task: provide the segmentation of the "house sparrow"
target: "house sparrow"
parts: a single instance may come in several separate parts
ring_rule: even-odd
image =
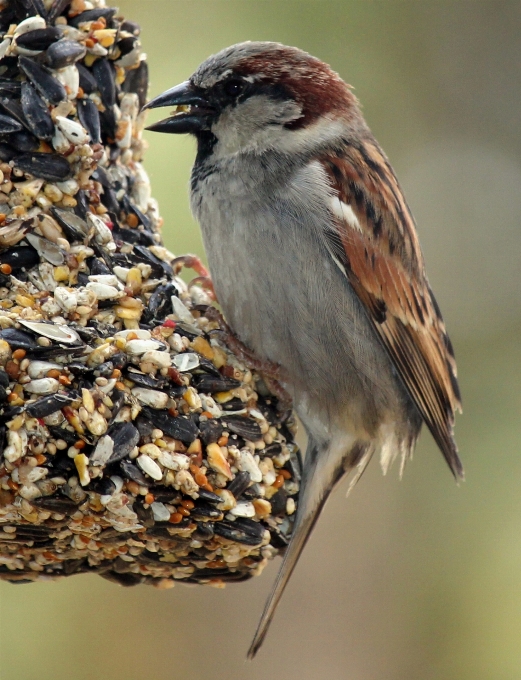
[[[454,413],[461,406],[453,350],[426,274],[413,218],[389,161],[369,130],[352,90],[328,65],[298,49],[271,42],[247,42],[227,48],[206,60],[188,80],[153,99],[146,108],[178,105],[176,113],[147,129],[170,133],[192,133],[197,138],[197,154],[191,177],[191,208],[201,226],[214,287],[228,323],[238,337],[262,361],[279,367],[279,382],[290,395],[309,438],[293,535],[249,652],[251,659],[262,643],[280,597],[332,488],[350,470],[357,481],[374,452],[379,453],[384,471],[398,454],[404,463],[411,455],[423,421],[427,425],[456,479],[464,477],[453,434]]]

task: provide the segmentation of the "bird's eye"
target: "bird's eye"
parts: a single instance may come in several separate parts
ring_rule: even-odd
[[[239,95],[244,89],[244,82],[239,79],[231,79],[226,82],[223,87],[224,91],[228,96],[235,97]]]

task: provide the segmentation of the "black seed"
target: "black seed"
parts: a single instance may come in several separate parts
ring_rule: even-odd
[[[152,389],[160,389],[164,386],[165,382],[157,379],[149,375],[144,373],[133,367],[129,366],[127,369],[127,377],[139,386]]]
[[[52,104],[56,105],[67,98],[67,94],[63,85],[55,78],[51,74],[46,68],[26,57],[20,57],[19,63],[22,70],[42,96],[48,100]]]
[[[71,40],[63,39],[54,43],[46,50],[44,59],[46,64],[53,69],[59,69],[73,64],[77,61],[85,56],[86,52],[86,47],[78,42]]]
[[[278,550],[282,550],[288,546],[289,542],[288,538],[287,538],[280,532],[270,527],[270,544]]]
[[[129,36],[118,41],[117,46],[120,52],[120,57],[125,55],[129,53],[133,50],[137,43],[137,39],[133,36]]]
[[[100,112],[100,121],[102,134],[107,141],[107,143],[113,144],[116,133],[116,120],[113,108],[108,106],[104,111]],[[119,156],[119,149],[115,149],[115,151]]]
[[[129,33],[131,33],[136,36],[140,35],[141,29],[138,23],[129,20],[124,20],[120,27],[120,30]]]
[[[11,146],[4,142],[0,142],[0,160],[4,162],[9,162],[15,158],[17,154],[15,150]]]
[[[116,102],[116,87],[113,67],[106,58],[101,58],[96,61],[92,67],[92,72],[97,82],[103,104],[107,107],[111,109]]]
[[[283,489],[279,489],[279,491],[271,497],[270,501],[271,505],[271,515],[276,516],[284,515],[286,511],[286,505],[288,496],[287,492]]]
[[[77,100],[77,110],[79,119],[84,128],[87,130],[91,138],[92,143],[100,143],[101,141],[100,119],[98,109],[92,100],[87,98]]]
[[[197,540],[204,541],[209,539],[214,536],[214,524],[211,522],[203,522],[197,524],[197,528],[191,536]]]
[[[18,99],[20,95],[21,84],[19,81],[15,81],[8,79],[0,77],[0,96],[11,95],[15,95]]]
[[[30,50],[41,51],[45,50],[53,43],[61,38],[62,33],[58,28],[50,26],[46,28],[33,30],[19,36],[16,41],[19,46]]]
[[[71,0],[54,0],[49,11],[48,18],[48,24],[53,24],[57,17],[62,14],[67,7],[71,4]]]
[[[126,211],[135,215],[138,219],[141,224],[147,229],[151,229],[152,225],[150,219],[139,210],[129,198],[125,195],[123,198],[123,206]]]
[[[142,410],[142,416],[148,419],[153,426],[162,430],[166,435],[174,438],[189,444],[196,439],[199,431],[194,422],[187,417],[182,416],[176,417],[170,416],[167,411],[161,411],[144,406]]]
[[[237,473],[237,474],[227,487],[227,490],[231,492],[237,500],[243,494],[250,485],[251,481],[250,474],[246,471],[242,471]]]
[[[158,320],[162,320],[169,314],[173,312],[171,296],[176,293],[176,289],[173,284],[168,283],[157,287],[149,299],[149,303],[143,314],[143,321],[146,323],[150,322],[155,319]]]
[[[39,264],[40,260],[38,253],[32,246],[15,246],[0,254],[0,264],[9,264],[12,268],[14,270],[25,268],[29,269],[37,264]]]
[[[200,430],[200,435],[201,439],[206,446],[212,443],[216,443],[221,436],[223,432],[223,428],[220,422],[211,418],[210,420],[200,422],[199,426]]]
[[[148,88],[148,66],[145,61],[141,61],[139,66],[137,69],[133,69],[129,71],[122,86],[123,91],[136,93],[138,96],[140,108],[144,106],[147,100]]]
[[[116,490],[116,486],[114,482],[108,477],[103,477],[91,481],[89,485],[89,489],[101,495],[113,495]]]
[[[77,63],[76,66],[78,70],[79,74],[79,84],[82,89],[86,94],[90,94],[96,91],[98,87],[96,80],[90,71],[81,63]]]
[[[220,504],[223,500],[221,497],[214,493],[202,488],[199,488],[198,493],[199,497],[201,500],[211,504]]]
[[[140,438],[140,434],[136,427],[130,422],[118,423],[112,424],[107,433],[114,440],[114,449],[112,454],[107,463],[107,465],[117,462],[128,456],[128,455],[138,443]]]
[[[137,574],[129,573],[118,573],[114,571],[102,571],[98,572],[101,577],[105,579],[118,584],[125,587],[131,587],[143,583],[145,579]]]
[[[141,485],[145,486],[149,486],[149,481],[139,469],[136,465],[124,460],[120,460],[120,468],[123,476]]]
[[[59,496],[48,496],[46,497],[40,497],[32,500],[31,503],[36,506],[53,512],[59,512],[65,514],[74,513],[77,509],[77,504],[67,497]]]
[[[85,221],[83,220],[74,213],[60,208],[51,207],[50,211],[63,229],[69,241],[83,241],[88,232],[88,227]]]
[[[106,7],[108,8],[100,8],[87,10],[76,16],[67,20],[69,24],[77,28],[82,23],[90,22],[98,20],[100,18],[104,18],[108,25],[116,13],[116,8]]]
[[[23,126],[27,129],[29,129],[28,123],[25,118],[21,103],[10,96],[2,96],[0,99],[0,104],[7,113],[9,114]]]
[[[24,115],[31,132],[41,139],[50,140],[54,133],[54,124],[46,104],[33,87],[28,82],[22,83],[21,94],[21,104]]]
[[[193,376],[193,383],[200,393],[213,393],[222,392],[236,388],[241,385],[240,381],[230,378],[223,377],[219,378],[206,374]],[[239,431],[238,434],[242,434]]]
[[[112,272],[101,259],[94,257],[88,260],[90,275],[110,275]]]
[[[154,255],[146,248],[142,246],[136,246],[134,249],[134,257],[139,260],[147,264],[150,264],[155,275],[159,267],[169,277],[173,277],[174,273],[172,267],[167,263],[161,260]]]
[[[59,181],[63,181],[69,178],[72,173],[71,167],[65,158],[57,154],[33,152],[21,155],[14,159],[15,166],[23,171],[52,182]]]
[[[36,418],[42,418],[47,416],[60,410],[65,406],[72,402],[73,398],[69,395],[56,393],[51,395],[46,396],[39,399],[33,403],[27,406],[26,410],[29,415]]]
[[[67,429],[57,426],[47,426],[51,435],[55,439],[62,439],[71,446],[79,439],[76,433]],[[68,461],[73,462],[70,458]]]
[[[39,148],[40,142],[36,136],[24,129],[9,136],[9,144],[18,151],[23,153],[36,151]]]
[[[254,522],[245,518],[239,518],[233,522],[225,520],[214,523],[214,529],[215,533],[225,538],[248,545],[257,545],[263,541],[264,527],[262,524]]]
[[[22,124],[17,120],[7,115],[0,114],[0,134],[10,134],[22,130]]]
[[[223,512],[214,507],[209,504],[198,501],[196,501],[195,506],[190,512],[191,517],[197,520],[212,519],[217,520],[221,520],[223,517]]]
[[[2,386],[0,384],[0,401],[2,404],[6,400],[8,395],[6,389]],[[4,441],[0,442],[1,445],[0,452],[3,448],[3,442]],[[1,436],[1,430],[0,432],[0,438]]]
[[[239,411],[244,408],[244,403],[238,398],[234,398],[221,405],[222,411],[227,411],[234,412]]]
[[[157,486],[151,486],[148,491],[153,494],[155,499],[159,502],[167,503],[176,504],[180,502],[182,498],[181,493],[171,487]]]
[[[137,498],[134,502],[132,506],[133,511],[137,514],[140,523],[147,528],[150,528],[154,526],[155,522],[153,514],[151,507],[145,508],[143,502],[141,498]]]
[[[9,385],[9,377],[5,370],[1,369],[0,370],[0,386],[7,388]]]
[[[262,435],[260,427],[256,421],[251,418],[247,418],[239,416],[225,416],[221,418],[221,422],[227,426],[230,431],[250,441],[256,441],[262,438]]]

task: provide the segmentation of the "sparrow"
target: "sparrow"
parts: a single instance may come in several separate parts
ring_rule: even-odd
[[[374,453],[379,454],[384,472],[398,455],[404,463],[411,456],[423,422],[427,426],[457,480],[464,476],[453,433],[454,417],[461,404],[453,350],[438,306],[428,282],[414,220],[389,161],[366,124],[352,89],[325,63],[299,49],[272,42],[246,42],[229,47],[205,60],[188,80],[151,100],[145,108],[176,106],[173,115],[147,128],[152,131],[193,134],[197,141],[197,153],[191,176],[191,208],[201,228],[214,288],[227,322],[238,338],[262,362],[279,367],[279,381],[290,396],[308,437],[300,495],[293,534],[249,651],[251,659],[261,646],[277,605],[329,494],[344,474],[351,472],[354,485]]]

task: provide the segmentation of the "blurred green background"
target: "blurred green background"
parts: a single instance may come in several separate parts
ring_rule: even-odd
[[[212,52],[245,39],[269,39],[299,46],[330,63],[355,88],[370,126],[390,157],[416,217],[432,283],[451,331],[458,358],[465,412],[457,424],[457,436],[468,479],[458,488],[426,432],[401,482],[396,468],[384,479],[375,461],[347,502],[344,484],[330,501],[289,586],[263,649],[253,664],[243,660],[279,562],[272,563],[260,579],[219,589],[179,586],[168,592],[144,586],[124,590],[97,577],[81,576],[59,582],[16,586],[0,583],[0,677],[4,680],[127,680],[163,678],[253,680],[270,678],[376,680],[518,680],[521,676],[521,138],[519,132],[521,100],[521,3],[496,0],[486,2],[223,0],[119,0],[122,14],[143,24],[142,41],[149,58],[152,96],[184,79]],[[164,239],[173,252],[202,251],[199,233],[189,213],[187,191],[194,146],[191,139],[150,134],[146,164],[165,222]]]

